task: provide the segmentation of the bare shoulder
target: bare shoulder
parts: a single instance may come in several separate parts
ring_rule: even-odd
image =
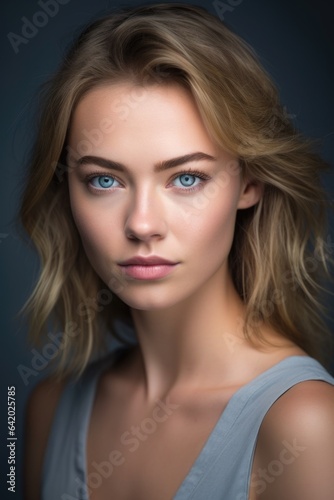
[[[25,417],[25,437],[24,470],[25,500],[40,499],[40,490],[42,467],[45,452],[48,438],[51,428],[53,419],[57,406],[60,397],[66,381],[61,382],[52,377],[48,377],[38,384],[33,390],[28,400]]]
[[[334,386],[324,381],[311,380],[298,383],[282,395],[273,405],[268,412],[263,421],[259,432],[256,451],[256,457],[252,484],[258,486],[256,500],[275,500],[281,498],[288,500],[308,499],[327,500],[334,497],[334,484],[332,474],[334,467]]]
[[[291,388],[282,395],[269,410],[263,422],[263,432],[267,428],[272,433],[273,431],[282,432],[287,432],[290,428],[294,428],[292,432],[304,432],[311,429],[317,433],[326,432],[326,423],[331,423],[333,426],[334,410],[334,386],[327,382],[319,380],[310,380],[298,383]]]

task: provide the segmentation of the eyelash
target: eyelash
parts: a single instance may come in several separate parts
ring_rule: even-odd
[[[108,173],[100,172],[96,171],[89,174],[84,177],[84,181],[86,185],[90,187],[90,189],[94,190],[95,192],[104,191],[108,191],[112,188],[107,189],[103,189],[103,188],[100,189],[96,188],[89,184],[90,180],[94,178],[101,177],[107,177],[115,179],[115,180],[121,184],[121,182],[115,175],[111,175]]]
[[[191,169],[181,170],[168,182],[168,186],[169,185],[178,178],[184,175],[190,175],[198,178],[205,182],[211,179],[211,177],[204,173],[200,171]],[[97,177],[109,177],[114,179],[121,184],[121,181],[114,175],[110,175],[109,173],[99,172],[95,171],[85,176],[84,181],[90,188],[96,192],[101,191],[108,191],[113,188],[100,189],[96,188],[89,184],[90,180]],[[197,190],[203,188],[203,182],[193,187],[175,188],[180,191],[189,192]]]
[[[197,170],[188,169],[186,170],[182,170],[177,173],[169,182],[168,185],[175,181],[178,178],[184,175],[188,175],[199,178],[202,182],[194,186],[180,188],[174,187],[177,189],[181,192],[185,192],[187,193],[201,189],[203,186],[204,182],[210,180],[210,176],[207,175],[202,172]]]

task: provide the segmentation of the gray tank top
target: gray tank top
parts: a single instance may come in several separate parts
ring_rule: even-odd
[[[248,500],[253,456],[259,429],[265,415],[276,400],[285,392],[299,382],[310,380],[322,380],[334,385],[334,379],[315,359],[305,356],[290,356],[261,374],[235,392],[220,417],[195,462],[176,493],[173,500],[202,500],[206,498],[213,500]],[[101,373],[111,365],[121,352],[117,351],[100,361],[89,366],[79,381],[68,383],[63,392],[57,408],[47,446],[42,479],[42,500],[89,500],[89,495],[86,484],[86,439],[90,416],[94,400],[97,382]],[[290,454],[298,453],[298,443],[285,443]],[[100,478],[95,477],[96,485]]]

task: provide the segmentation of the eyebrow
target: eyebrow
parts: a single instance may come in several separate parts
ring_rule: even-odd
[[[170,159],[159,162],[154,165],[154,171],[158,172],[162,171],[179,166],[190,162],[206,160],[213,161],[217,160],[217,158],[206,153],[202,152],[193,152],[185,155]],[[76,161],[77,166],[88,164],[94,164],[106,168],[121,171],[126,171],[127,167],[121,163],[111,160],[96,156],[87,155],[80,158]]]

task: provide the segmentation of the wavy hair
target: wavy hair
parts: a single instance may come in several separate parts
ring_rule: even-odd
[[[30,327],[34,342],[41,338],[51,317],[54,327],[61,328],[62,338],[58,368],[61,375],[71,372],[80,374],[95,352],[99,352],[108,331],[114,332],[113,326],[116,317],[130,318],[128,308],[116,297],[94,271],[86,256],[70,210],[66,159],[68,155],[67,134],[72,114],[80,99],[94,87],[106,83],[130,82],[138,86],[178,84],[189,90],[194,98],[204,124],[215,142],[223,149],[237,156],[243,173],[264,185],[262,200],[254,207],[238,212],[234,239],[229,258],[230,269],[236,288],[246,307],[244,333],[250,339],[261,338],[259,326],[263,321],[325,364],[329,337],[323,317],[321,301],[322,273],[328,271],[325,237],[326,221],[326,197],[320,183],[320,172],[328,166],[313,150],[313,145],[295,130],[280,102],[277,90],[251,48],[218,19],[203,8],[182,4],[163,3],[119,10],[90,24],[80,35],[69,50],[60,68],[43,89],[39,128],[32,154],[20,214],[23,225],[39,252],[42,264],[39,280],[23,310],[30,314]]]

